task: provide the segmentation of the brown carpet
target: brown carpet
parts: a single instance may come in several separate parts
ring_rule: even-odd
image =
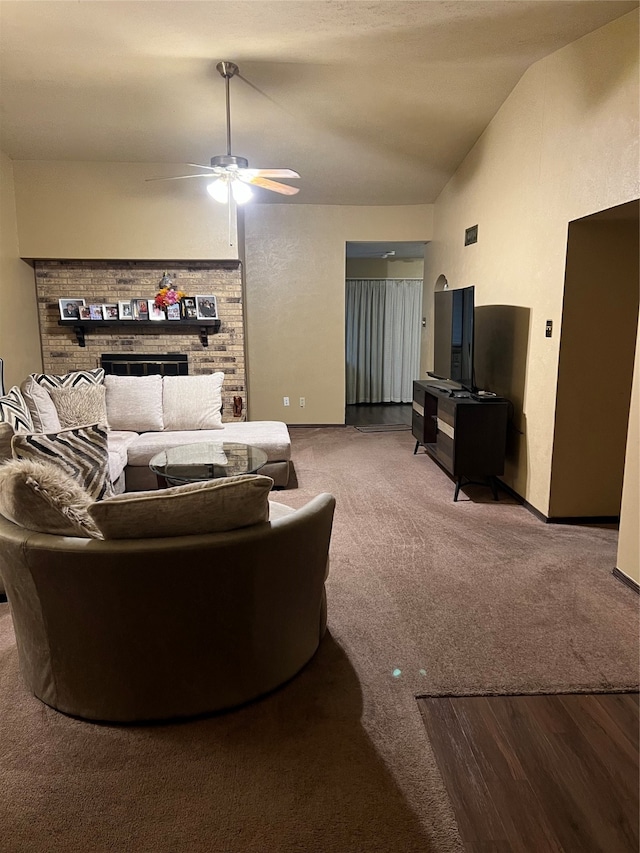
[[[330,634],[313,660],[298,677],[274,694],[238,711],[187,723],[136,728],[93,725],[64,717],[25,694],[19,676],[7,605],[0,605],[0,848],[15,851],[190,853],[452,853],[463,849],[414,697],[423,694],[542,692],[627,689],[638,684],[638,595],[614,578],[617,531],[607,528],[545,525],[504,495],[496,504],[487,489],[471,487],[454,503],[452,481],[424,454],[413,455],[413,438],[405,432],[366,434],[352,428],[291,430],[299,488],[275,495],[296,508],[319,491],[330,491],[338,498],[328,586]]]

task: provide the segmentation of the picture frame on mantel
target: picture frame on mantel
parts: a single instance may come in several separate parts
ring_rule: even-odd
[[[133,320],[149,320],[149,308],[147,299],[135,298],[131,301]]]
[[[166,306],[166,320],[181,320],[181,307],[179,302]]]
[[[61,319],[79,319],[80,315],[79,307],[87,305],[85,299],[81,298],[61,298],[58,300]]]
[[[118,303],[118,320],[124,321],[133,320],[133,315],[132,308],[130,300],[119,300]]]
[[[197,319],[218,319],[217,306],[217,301],[215,295],[195,295],[196,303]]]
[[[182,317],[187,320],[192,319],[197,319],[196,298],[192,296],[186,296],[181,300],[182,312]]]
[[[115,303],[104,303],[102,306],[103,316],[104,320],[118,320],[118,305]]]
[[[158,321],[166,319],[164,309],[161,307],[156,305],[154,299],[148,299],[148,312],[150,320]]]

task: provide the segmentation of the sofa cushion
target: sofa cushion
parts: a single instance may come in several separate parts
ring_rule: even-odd
[[[135,377],[108,375],[105,379],[107,419],[111,429],[137,432],[154,431],[162,431],[164,427],[162,405],[162,377],[158,375]]]
[[[177,431],[158,433],[145,433],[138,436],[128,449],[128,464],[137,467],[147,466],[152,456],[163,450],[182,445],[212,441],[217,443],[226,441],[252,445],[258,447],[267,453],[267,462],[289,461],[291,452],[290,437],[285,423],[277,422],[256,422],[236,424],[224,424],[221,430],[210,431],[206,430]]]
[[[105,371],[101,368],[97,368],[92,370],[80,370],[72,371],[66,374],[60,375],[40,373],[41,374],[31,374],[31,377],[40,385],[46,389],[65,387],[76,387],[89,384],[103,384],[105,377]]]
[[[105,396],[105,385],[84,385],[73,387],[52,388],[49,393],[55,407],[60,423],[60,428],[65,429],[94,423],[98,423],[108,426],[106,413]]]
[[[31,432],[34,428],[30,412],[27,404],[18,386],[13,386],[6,395],[0,397],[0,422],[8,423],[13,428],[15,432]]]
[[[224,376],[223,372],[216,372],[211,374],[190,376],[164,376],[163,381],[163,417],[165,430],[189,430],[218,429],[222,428],[221,412],[222,402],[221,392]]]
[[[94,538],[100,537],[99,531],[86,511],[92,501],[91,496],[71,477],[62,472],[59,467],[47,462],[26,459],[8,461],[0,466],[0,513],[14,523],[31,530],[57,535]]]
[[[14,431],[10,424],[3,422],[0,425],[0,463],[12,459],[11,442],[14,434]]]
[[[12,439],[12,454],[15,459],[30,459],[41,462],[46,461],[55,466],[89,492],[92,499],[96,500],[112,495],[112,486],[108,470],[109,460],[108,455],[107,432],[105,427],[96,424],[61,431],[56,433],[20,435],[16,434]]]
[[[116,482],[127,465],[128,457],[128,446],[138,437],[136,432],[109,430],[108,435],[109,469],[111,480],[115,487]]]
[[[233,477],[188,484],[159,490],[124,494],[93,503],[88,509],[89,514],[101,532],[105,539],[132,539],[214,533],[240,528],[267,521],[269,516],[268,496],[273,483],[271,478],[258,475],[242,475]]]
[[[269,500],[269,521],[272,521],[289,516],[295,512],[295,509],[284,504],[275,501]]]
[[[248,421],[246,422],[230,422],[224,424],[224,434],[217,435],[217,440],[243,443],[252,445],[263,449],[267,454],[268,462],[288,461],[291,457],[291,440],[287,426],[284,422],[276,421]]]
[[[21,391],[30,411],[33,424],[33,432],[54,432],[62,429],[56,408],[46,387],[38,383],[32,374],[21,385]]]

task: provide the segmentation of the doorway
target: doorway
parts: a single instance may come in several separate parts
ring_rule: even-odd
[[[639,244],[639,204],[636,200],[569,223],[552,463],[549,516],[554,519],[586,518],[615,519],[620,511],[638,316]]]
[[[425,242],[348,242],[346,246],[345,303],[346,329],[345,363],[346,379],[345,422],[352,425],[367,424],[410,423],[413,380],[419,377],[422,300]]]

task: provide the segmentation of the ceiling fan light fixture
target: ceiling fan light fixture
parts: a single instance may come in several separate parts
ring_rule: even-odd
[[[229,194],[228,182],[223,178],[218,178],[218,179],[207,185],[207,191],[217,202],[226,204],[228,200]]]
[[[234,201],[238,204],[243,204],[247,202],[252,198],[253,194],[250,187],[245,183],[238,180],[233,180],[231,183],[231,188]]]

